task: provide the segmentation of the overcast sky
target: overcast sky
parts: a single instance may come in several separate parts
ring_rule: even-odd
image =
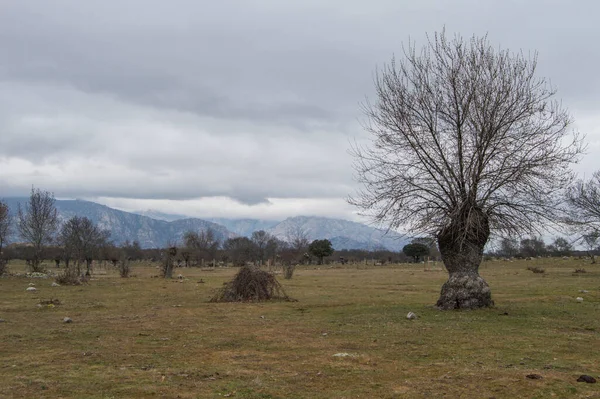
[[[355,190],[349,142],[362,139],[360,102],[373,93],[373,71],[399,52],[409,37],[422,42],[426,34],[443,29],[466,36],[487,34],[492,44],[518,51],[539,51],[538,75],[550,78],[577,122],[575,128],[587,135],[588,153],[576,170],[584,176],[600,168],[600,98],[598,1],[422,0],[318,0],[218,0],[0,0],[0,197],[27,195],[32,185],[55,193],[57,198],[85,198],[130,211],[149,209],[201,217],[251,217],[277,219],[303,214],[357,219],[345,198]]]

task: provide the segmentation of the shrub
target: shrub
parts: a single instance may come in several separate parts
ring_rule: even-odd
[[[291,301],[273,274],[259,269],[253,266],[243,266],[236,275],[233,280],[225,284],[223,288],[218,291],[210,301],[213,302],[232,302],[255,301],[280,300]]]
[[[583,268],[579,269],[575,269],[574,273],[584,273],[588,272],[584,269]]]
[[[177,253],[177,249],[175,246],[171,246],[166,252],[163,262],[161,266],[161,271],[162,277],[167,278],[172,278],[173,271],[174,267],[174,259]]]
[[[545,269],[544,269],[537,267],[529,267],[526,269],[532,271],[532,272],[537,274],[541,274],[545,273]]]
[[[118,268],[120,276],[120,277],[125,278],[129,277],[130,271],[131,271],[130,260],[125,256],[123,256],[120,260],[118,264]]]
[[[8,272],[8,261],[4,259],[0,259],[0,277]]]
[[[291,279],[293,276],[295,269],[296,266],[293,264],[288,264],[283,266],[283,274],[285,279]]]
[[[81,285],[84,281],[75,268],[71,267],[66,268],[64,272],[58,275],[55,279],[56,283],[63,285]]]

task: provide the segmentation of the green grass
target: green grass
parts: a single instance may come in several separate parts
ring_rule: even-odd
[[[600,398],[600,386],[575,382],[580,373],[600,377],[600,267],[579,260],[539,259],[531,261],[485,262],[480,271],[491,287],[496,308],[474,311],[439,312],[432,307],[447,276],[443,270],[425,271],[422,265],[397,265],[388,267],[300,268],[291,280],[279,279],[289,295],[299,302],[219,304],[207,302],[216,289],[232,277],[236,269],[178,269],[187,279],[167,281],[150,277],[158,272],[152,265],[134,265],[135,278],[121,279],[115,271],[99,271],[87,286],[51,287],[52,279],[0,278],[0,350],[0,397],[31,398],[224,398],[518,398]],[[59,298],[59,306],[38,308],[39,301]],[[547,273],[537,275],[525,269],[529,266],[543,267]],[[524,377],[532,372],[544,376],[542,380],[529,380]],[[23,264],[10,264],[10,272],[22,272]],[[25,292],[29,282],[36,284],[37,293]],[[410,322],[405,317],[410,310],[420,317]],[[573,274],[574,269],[584,267],[588,273]],[[61,321],[66,315],[74,320],[70,325]],[[334,357],[335,353],[347,353],[352,356]],[[579,296],[585,297],[581,304],[574,299]]]

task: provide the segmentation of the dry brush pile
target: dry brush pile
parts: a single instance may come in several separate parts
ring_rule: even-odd
[[[280,300],[287,301],[294,301],[285,292],[283,288],[273,274],[253,266],[243,266],[233,279],[227,283],[216,293],[210,301],[213,302],[235,302],[258,301]]]

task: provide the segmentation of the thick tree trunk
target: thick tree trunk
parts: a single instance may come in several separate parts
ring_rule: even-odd
[[[489,228],[487,217],[481,210],[471,209],[464,213],[461,220],[453,221],[453,223],[442,230],[438,235],[438,244],[442,259],[449,274],[449,279],[442,287],[440,296],[436,305],[440,310],[463,309],[473,309],[493,306],[490,289],[487,283],[478,273],[483,254],[483,250],[489,236]]]

